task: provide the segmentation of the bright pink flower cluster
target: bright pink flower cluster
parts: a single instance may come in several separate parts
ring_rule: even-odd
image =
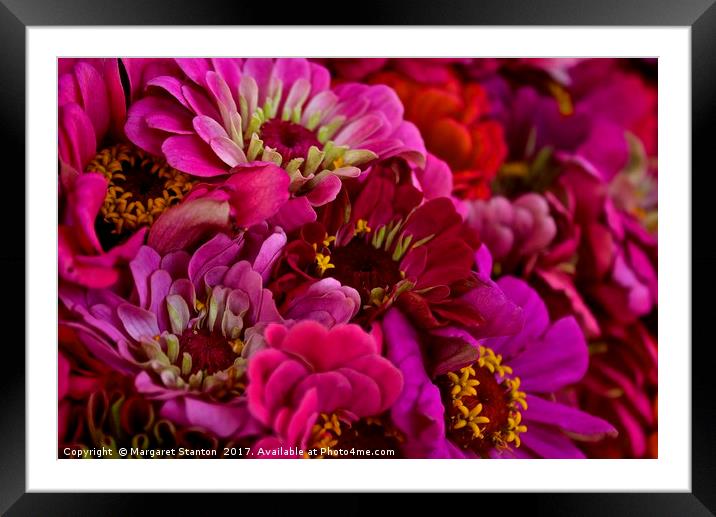
[[[656,378],[656,94],[651,63],[625,60],[215,59],[60,59],[59,74],[59,447],[128,447],[135,451],[178,448],[254,457],[332,457],[331,450],[347,450],[352,457],[378,448],[397,458],[578,458],[590,456],[640,457],[654,454]]]

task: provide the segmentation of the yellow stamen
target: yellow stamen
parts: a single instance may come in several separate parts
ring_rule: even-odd
[[[193,187],[195,183],[191,181],[188,176],[172,168],[165,162],[149,156],[139,149],[133,148],[126,144],[117,144],[101,151],[86,167],[86,172],[97,172],[103,174],[109,183],[103,204],[100,211],[104,220],[113,226],[112,233],[118,235],[125,231],[133,231],[142,226],[149,226],[169,207],[179,202]],[[144,200],[134,199],[135,193],[125,191],[121,185],[127,181],[127,174],[130,170],[132,174],[149,174],[156,177],[151,181],[160,182],[163,188],[161,196]]]
[[[369,233],[373,230],[368,225],[367,220],[363,219],[359,219],[356,223],[356,227],[354,231],[354,235],[361,236]]]
[[[552,80],[548,85],[549,92],[554,97],[557,102],[560,114],[567,116],[572,115],[574,112],[571,96],[567,90],[560,84]]]
[[[324,274],[327,269],[335,268],[335,265],[330,263],[330,255],[325,255],[321,253],[316,253],[316,257],[317,269],[320,276]]]
[[[472,365],[462,368],[456,372],[448,372],[446,376],[449,383],[450,395],[455,411],[450,413],[449,428],[453,431],[467,429],[471,440],[490,440],[491,445],[499,449],[507,449],[521,446],[519,434],[527,431],[527,426],[523,425],[521,411],[527,409],[526,393],[519,390],[521,383],[519,377],[514,377],[512,368],[502,363],[502,356],[487,347],[480,346],[478,361]],[[484,405],[474,399],[479,396],[476,387],[481,384],[476,378],[476,368],[484,369],[496,376],[496,380],[505,390],[508,413],[505,423],[495,430],[493,425],[487,435],[486,431],[492,420],[483,413]]]

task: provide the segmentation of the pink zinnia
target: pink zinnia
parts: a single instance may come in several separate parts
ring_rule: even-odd
[[[58,229],[58,246],[59,274],[61,279],[92,287],[105,287],[116,283],[120,279],[121,266],[132,258],[141,244],[146,230],[118,233],[110,238],[103,238],[103,232],[98,233],[96,221],[103,223],[104,215],[112,211],[106,202],[108,181],[106,176],[93,165],[102,143],[108,140],[121,143],[123,135],[122,127],[126,117],[125,98],[120,79],[117,59],[60,59],[58,63],[59,142],[58,151],[60,166],[60,223]]]
[[[611,424],[555,400],[554,394],[581,379],[587,370],[588,354],[585,339],[575,320],[569,316],[551,324],[545,305],[528,285],[519,279],[505,277],[497,283],[508,297],[523,309],[525,326],[517,335],[472,341],[477,359],[468,359],[452,369],[428,369],[423,356],[429,344],[411,328],[404,316],[394,309],[387,315],[383,323],[388,357],[400,368],[406,380],[406,386],[391,412],[394,423],[405,435],[404,453],[411,457],[519,457],[580,458],[585,456],[571,439],[596,440],[616,433]],[[481,269],[488,271],[491,265],[483,256]]]
[[[340,436],[341,425],[349,426],[366,417],[377,416],[384,412],[394,403],[402,389],[403,381],[402,375],[388,360],[381,356],[379,346],[373,337],[356,325],[339,325],[330,330],[315,322],[303,321],[290,328],[280,325],[269,325],[265,333],[268,348],[252,357],[249,366],[249,384],[247,391],[251,412],[273,432],[273,437],[262,440],[262,446],[299,446],[305,449],[315,444],[311,441],[322,422],[327,423]]]
[[[170,165],[181,171],[203,177],[224,176],[233,168],[257,160],[274,163],[284,168],[290,178],[290,191],[297,199],[285,208],[289,213],[311,218],[311,205],[321,205],[333,199],[340,188],[340,177],[356,177],[364,165],[378,157],[405,155],[419,161],[423,159],[424,148],[417,130],[402,119],[403,109],[395,93],[387,87],[347,84],[331,90],[329,73],[325,68],[303,59],[193,59],[175,59],[180,72],[153,78],[147,82],[145,96],[130,107],[126,131],[131,141],[155,156],[165,156]]]
[[[85,60],[59,60],[59,140],[60,184],[59,273],[63,280],[94,288],[116,286],[126,265],[144,242],[147,231],[167,210],[174,216],[153,233],[162,237],[150,237],[150,242],[163,252],[192,244],[208,231],[223,230],[231,226],[246,227],[273,216],[288,199],[288,179],[284,171],[272,164],[257,163],[249,170],[237,171],[223,186],[229,197],[174,209],[197,183],[190,176],[170,167],[162,157],[153,157],[130,143],[123,132],[126,120],[125,95],[120,81],[118,59],[89,59]],[[158,74],[174,70],[166,60],[138,60],[129,67],[130,88],[135,94],[137,84]],[[176,226],[184,226],[186,234],[174,242],[167,243],[167,232],[176,234]]]
[[[125,299],[106,289],[82,289],[66,286],[61,289],[60,298],[72,315],[72,320],[65,323],[76,330],[82,342],[93,355],[117,371],[134,377],[137,390],[146,397],[161,402],[160,415],[179,425],[201,427],[223,438],[238,438],[258,432],[260,425],[249,413],[244,393],[247,358],[265,347],[263,331],[268,323],[285,321],[276,308],[271,293],[262,286],[286,239],[281,229],[270,232],[259,229],[240,234],[235,240],[220,233],[192,253],[180,250],[162,255],[144,245],[130,265],[134,289],[132,297]],[[339,324],[348,321],[355,312],[357,294],[335,284],[320,286],[325,295],[335,302],[330,308],[315,307],[308,293],[302,317],[329,320]]]

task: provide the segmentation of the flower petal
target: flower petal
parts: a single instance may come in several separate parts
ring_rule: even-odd
[[[149,233],[148,244],[161,253],[188,248],[204,237],[228,229],[230,210],[228,203],[211,199],[192,199],[184,202],[164,212],[151,227]]]
[[[122,304],[117,309],[117,313],[128,334],[137,341],[144,339],[152,339],[160,333],[156,317],[153,313],[130,304]]]
[[[218,158],[209,145],[208,145],[195,135],[180,135],[167,138],[161,146],[161,151],[166,157],[168,163],[173,167],[181,171],[195,176],[208,177],[222,175],[228,173],[228,167]]]

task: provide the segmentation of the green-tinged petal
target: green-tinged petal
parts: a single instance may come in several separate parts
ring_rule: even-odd
[[[182,375],[187,376],[191,373],[192,365],[192,360],[191,355],[185,352],[184,352],[182,357],[182,361],[181,370]]]
[[[402,226],[402,224],[398,223],[391,229],[390,229],[386,239],[385,245],[385,249],[388,250],[391,246],[397,234]],[[392,222],[391,225],[393,224]]]
[[[251,117],[247,128],[244,133],[244,137],[248,139],[250,135],[256,134],[264,121],[264,115],[263,111],[259,108]]]
[[[333,175],[340,177],[349,178],[354,178],[360,176],[361,172],[359,168],[351,166],[346,167],[344,166],[331,171]]]
[[[386,226],[381,226],[374,234],[372,240],[372,244],[374,248],[380,249],[386,234]]]
[[[368,150],[358,149],[348,149],[343,155],[343,161],[345,165],[351,165],[356,166],[364,164],[374,160],[379,157],[373,152]]]
[[[283,159],[281,154],[270,148],[266,147],[263,151],[261,160],[263,161],[275,163],[277,166],[281,166]]]
[[[310,175],[316,172],[319,166],[323,160],[326,152],[321,151],[315,146],[311,146],[309,149],[306,162],[303,171],[304,176]]]
[[[325,144],[338,130],[342,126],[345,121],[345,116],[337,116],[331,120],[328,124],[323,126],[318,129],[317,137],[320,143]]]
[[[415,242],[412,247],[415,248],[432,240],[435,236],[436,235],[432,234],[428,236]]]
[[[406,236],[408,237],[400,238],[393,253],[392,258],[396,261],[401,259],[404,254],[408,250],[413,237],[411,235]]]
[[[319,111],[317,111],[312,114],[309,118],[305,126],[308,130],[314,131],[320,122],[322,118],[323,113]]]
[[[304,158],[295,158],[291,160],[290,160],[286,166],[285,167],[286,172],[290,174],[298,171],[300,167],[303,163],[304,162]]]
[[[171,328],[174,334],[179,335],[186,329],[190,316],[189,308],[183,297],[175,294],[167,296],[166,300],[167,310],[169,316]]]
[[[232,141],[238,145],[240,149],[244,150],[244,140],[242,131],[242,117],[237,113],[235,112],[231,114],[231,124],[229,134]]]
[[[264,146],[263,141],[258,137],[257,133],[253,132],[251,138],[248,149],[247,158],[250,162],[251,161],[255,160],[258,155],[263,152]]]
[[[174,334],[169,334],[163,337],[167,346],[167,355],[171,363],[174,364],[178,358],[180,348],[179,344],[179,340]]]
[[[201,388],[204,378],[204,371],[198,371],[190,376],[188,380],[189,387],[192,389],[197,390]]]
[[[324,158],[322,164],[323,167],[327,169],[333,169],[333,163],[347,150],[347,146],[336,146],[333,141],[329,141],[325,143],[323,150],[324,152]]]
[[[372,305],[381,305],[385,297],[385,288],[376,287],[378,288],[373,288],[370,292],[369,300]]]

